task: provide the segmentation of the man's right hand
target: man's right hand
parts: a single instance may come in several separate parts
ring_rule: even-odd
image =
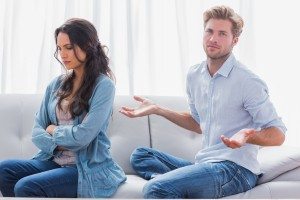
[[[139,102],[140,105],[136,108],[123,107],[118,111],[126,116],[132,118],[136,117],[140,117],[152,114],[155,114],[155,112],[157,109],[157,105],[152,102],[151,100],[144,98],[143,98],[139,96],[134,96],[134,99]]]

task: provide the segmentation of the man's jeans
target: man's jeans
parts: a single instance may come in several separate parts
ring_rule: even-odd
[[[258,178],[259,177],[250,171],[230,161],[226,161],[211,163],[194,164],[190,162],[150,148],[138,148],[131,154],[131,163],[133,167],[140,176],[147,180],[152,179],[144,186],[143,193],[145,198],[219,198],[247,191],[255,186]]]
[[[4,197],[77,197],[77,190],[78,172],[76,166],[62,167],[54,162],[52,161],[26,160],[6,160],[1,162],[0,163],[0,188],[1,192]]]

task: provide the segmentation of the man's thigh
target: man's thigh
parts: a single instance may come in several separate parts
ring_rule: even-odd
[[[204,163],[183,167],[172,171],[157,177],[157,178],[151,180],[146,186],[152,186],[150,185],[156,182],[164,190],[178,195],[177,198],[217,198],[234,194],[242,192],[251,189],[251,186],[245,178],[241,172],[240,167],[234,163],[227,161],[216,163]]]

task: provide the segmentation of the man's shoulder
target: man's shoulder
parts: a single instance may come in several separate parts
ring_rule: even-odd
[[[238,61],[237,61],[234,68],[233,69],[233,73],[238,76],[242,78],[254,78],[255,76],[255,78],[259,77],[246,66]]]
[[[188,75],[194,74],[198,72],[202,72],[203,68],[205,67],[205,63],[207,62],[203,61],[204,62],[193,65],[189,68]]]

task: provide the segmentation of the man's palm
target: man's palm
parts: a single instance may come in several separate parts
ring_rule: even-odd
[[[120,111],[120,113],[121,113],[131,118],[144,116],[148,115],[153,114],[154,111],[156,106],[151,100],[137,96],[134,96],[134,99],[139,102],[140,105],[136,108],[122,107]]]

